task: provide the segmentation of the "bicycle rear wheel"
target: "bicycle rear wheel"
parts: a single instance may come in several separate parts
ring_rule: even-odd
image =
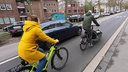
[[[88,42],[86,37],[83,37],[80,43],[80,49],[83,51],[87,49],[88,47]]]
[[[68,50],[64,47],[62,47],[58,49],[53,56],[51,62],[52,67],[57,70],[61,70],[66,64],[69,56]]]
[[[19,69],[20,70],[16,72],[30,72],[30,71],[32,68],[32,66],[25,66],[27,67],[23,67]],[[34,68],[32,72],[36,72],[36,68]]]

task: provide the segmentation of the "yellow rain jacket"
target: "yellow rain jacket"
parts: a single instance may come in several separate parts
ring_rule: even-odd
[[[36,62],[43,58],[43,57],[46,55],[41,52],[39,51],[38,50],[39,47],[38,44],[36,44],[36,40],[39,39],[43,41],[47,41],[47,42],[55,44],[56,42],[57,41],[53,39],[48,36],[42,31],[40,26],[37,22],[31,21],[25,21],[25,25],[23,26],[23,30],[24,32],[20,42],[19,41],[18,50],[18,55],[23,59],[30,63]]]

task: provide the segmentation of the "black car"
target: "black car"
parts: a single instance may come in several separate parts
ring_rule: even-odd
[[[52,21],[44,23],[41,24],[42,30],[49,36],[53,38],[58,39],[61,43],[64,39],[65,40],[74,36],[76,36],[81,35],[82,29],[82,27],[81,26],[77,24],[73,24],[65,20],[59,20],[55,21]],[[39,40],[36,42],[38,43],[40,48],[47,48],[48,46],[48,44]]]
[[[82,15],[73,15],[69,16],[69,21],[72,22],[78,22],[83,21],[83,19]]]
[[[17,24],[15,25],[11,25],[9,28],[8,26],[8,30],[11,36],[13,37],[18,35],[22,35],[23,32],[22,27],[23,29],[23,24]]]

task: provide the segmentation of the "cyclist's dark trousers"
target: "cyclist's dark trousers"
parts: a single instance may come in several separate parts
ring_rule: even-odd
[[[42,72],[42,70],[44,66],[46,61],[46,57],[45,57],[40,60],[39,61],[39,62],[36,72]],[[43,52],[43,49],[39,48],[39,51]]]
[[[90,29],[85,29],[85,34],[89,35],[88,36],[88,42],[91,43],[92,43],[92,30]]]

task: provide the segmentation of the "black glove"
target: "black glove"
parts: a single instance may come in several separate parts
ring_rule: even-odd
[[[101,26],[99,24],[95,26]]]

